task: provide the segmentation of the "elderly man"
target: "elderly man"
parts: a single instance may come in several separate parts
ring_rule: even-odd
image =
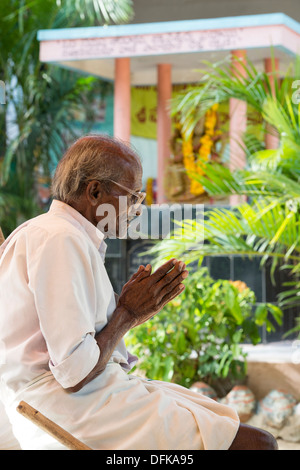
[[[152,273],[151,266],[141,266],[125,285],[117,300],[104,266],[105,244],[105,232],[110,233],[112,219],[105,214],[112,208],[116,237],[124,232],[124,211],[120,210],[119,199],[127,197],[126,215],[133,208],[137,210],[144,197],[142,192],[142,168],[138,156],[127,146],[111,138],[102,136],[86,136],[74,143],[59,163],[53,181],[53,202],[48,212],[25,223],[15,230],[0,248],[0,340],[5,346],[5,361],[0,367],[3,388],[2,397],[16,437],[22,449],[60,449],[60,445],[16,413],[15,408],[20,400],[24,400],[94,449],[182,449],[276,449],[276,444],[269,434],[241,425],[234,410],[206,397],[174,384],[148,380],[132,375],[130,371],[137,359],[128,352],[123,338],[128,331],[157,314],[165,304],[182,292],[187,272],[182,262],[172,259]]]

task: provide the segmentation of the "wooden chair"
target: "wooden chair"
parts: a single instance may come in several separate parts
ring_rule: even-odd
[[[17,411],[23,416],[28,419],[45,432],[49,434],[62,444],[67,448],[71,450],[92,450],[87,446],[73,436],[62,428],[46,417],[38,411],[22,400],[17,407]],[[0,226],[0,246],[5,240],[3,233]]]
[[[87,446],[77,439],[72,435],[56,424],[50,420],[38,411],[26,403],[27,402],[21,401],[16,410],[23,416],[28,419],[42,430],[50,435],[66,447],[71,450],[93,450]]]

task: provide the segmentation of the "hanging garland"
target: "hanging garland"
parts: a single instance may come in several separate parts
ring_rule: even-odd
[[[152,177],[148,177],[150,178],[147,178],[146,187],[146,205],[151,206],[154,202],[153,186],[154,180]]]
[[[188,138],[183,137],[182,147],[183,161],[187,173],[195,173],[202,176],[204,173],[203,168],[201,168],[201,161],[208,161],[214,144],[214,136],[217,123],[217,116],[218,104],[214,104],[211,109],[207,111],[205,116],[204,133],[200,139],[200,147],[197,155],[195,157],[193,146],[193,134]],[[191,180],[190,193],[196,196],[206,193],[204,187],[198,182],[193,179]]]

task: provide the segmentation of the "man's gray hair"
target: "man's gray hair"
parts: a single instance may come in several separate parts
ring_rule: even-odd
[[[117,139],[104,135],[89,135],[80,138],[68,149],[58,164],[52,182],[52,194],[53,198],[68,203],[76,200],[80,197],[88,183],[93,180],[102,181],[104,182],[110,179],[118,182],[124,173],[124,167],[121,163],[124,161],[141,166],[139,157],[133,149]]]

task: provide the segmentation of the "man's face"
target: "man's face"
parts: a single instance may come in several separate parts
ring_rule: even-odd
[[[136,197],[130,192],[140,193],[142,189],[142,171],[139,165],[125,163],[124,166],[123,177],[116,183],[109,181],[109,191],[104,193],[98,206],[96,212],[97,227],[104,233],[106,238],[125,238],[127,234],[127,230],[131,219],[139,214],[138,210],[134,206],[136,202]]]

